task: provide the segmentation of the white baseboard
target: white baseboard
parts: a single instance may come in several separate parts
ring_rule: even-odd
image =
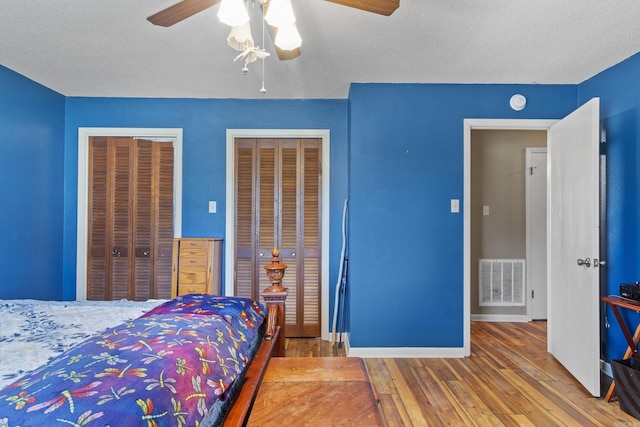
[[[346,355],[349,357],[374,358],[463,358],[465,355],[464,348],[441,348],[419,347],[351,347],[348,334],[344,334],[343,339],[346,349]]]
[[[529,322],[530,320],[527,315],[520,315],[482,314],[472,314],[470,317],[471,321],[496,322]]]

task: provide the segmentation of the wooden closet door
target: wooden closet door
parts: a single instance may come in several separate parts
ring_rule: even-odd
[[[173,145],[169,142],[155,142],[122,137],[91,137],[89,149],[89,215],[88,244],[89,249],[87,293],[88,299],[98,300],[166,298],[170,297],[171,258],[173,230]]]
[[[264,268],[271,260],[271,249],[276,246],[275,198],[276,180],[276,140],[262,139],[259,145],[257,139],[237,139],[236,144],[236,228],[235,285],[235,295],[259,300],[261,291],[269,285]]]
[[[279,247],[282,261],[288,266],[282,285],[290,289],[285,311],[287,336],[302,336],[315,337],[320,335],[320,222],[321,139],[245,139],[236,139],[236,266],[235,295],[250,297],[255,299],[260,297],[260,291],[269,285],[264,268],[271,260],[271,248]]]
[[[301,177],[303,186],[298,188],[298,198],[300,206],[298,213],[298,224],[302,228],[298,234],[298,249],[303,256],[296,256],[299,281],[304,298],[299,299],[298,303],[303,309],[296,314],[302,321],[302,336],[321,336],[320,316],[321,302],[321,226],[321,139],[305,139],[300,142],[302,147],[298,152],[298,164],[302,165]]]
[[[171,293],[172,256],[173,238],[173,175],[174,152],[172,143],[143,140],[135,140],[136,158],[134,171],[135,193],[132,198],[134,206],[134,232],[132,240],[134,269],[132,273],[134,300],[144,300],[152,298],[169,298]]]

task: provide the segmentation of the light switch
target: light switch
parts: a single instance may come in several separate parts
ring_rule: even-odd
[[[451,199],[451,208],[450,206],[451,213],[458,213],[460,212],[459,203],[459,199]]]
[[[215,201],[209,201],[209,210],[208,208],[209,213],[216,213],[217,209],[217,202]]]
[[[489,206],[488,205],[484,205],[483,208],[483,216],[489,216],[490,212]]]

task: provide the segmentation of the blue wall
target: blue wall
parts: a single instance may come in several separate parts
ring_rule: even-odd
[[[0,159],[0,197],[2,201],[0,212],[0,269],[2,276],[0,283],[0,298],[60,299],[62,295],[60,284],[62,276],[63,160],[64,150],[64,97],[0,65]]]
[[[77,144],[79,127],[183,128],[183,178],[182,235],[192,237],[225,237],[226,142],[226,129],[329,129],[331,146],[330,209],[330,284],[337,277],[341,241],[340,230],[342,203],[347,194],[348,106],[347,100],[275,100],[151,99],[71,98],[67,101],[67,123],[65,139],[65,214],[64,219],[65,235],[63,295],[68,299],[75,299],[76,279]],[[217,214],[208,214],[208,200],[217,200]]]
[[[350,214],[349,278],[350,304],[350,344],[355,347],[461,347],[463,343],[463,215],[450,213],[450,199],[463,200],[463,119],[468,118],[519,118],[560,119],[576,108],[576,85],[483,85],[353,84],[350,93],[351,113]],[[509,107],[509,99],[515,92],[527,96],[527,108],[517,113]]]
[[[640,193],[640,136],[639,128],[640,114],[640,53],[632,57],[579,85],[579,100],[581,104],[593,97],[601,97],[601,118],[607,133],[607,246],[608,250],[607,267],[608,294],[619,294],[619,284],[624,283],[632,283],[640,279],[640,233],[638,204]],[[612,326],[605,330],[607,346],[605,358],[621,358],[627,346],[616,320],[610,309],[606,306],[608,323]],[[640,316],[634,315],[627,310],[622,310],[629,326],[633,328],[640,320]]]
[[[336,281],[341,240],[340,225],[344,196],[350,195],[350,247],[349,314],[351,345],[359,347],[460,347],[463,343],[463,215],[449,213],[449,199],[463,199],[463,118],[561,118],[593,96],[601,96],[602,114],[608,133],[609,290],[616,294],[619,283],[638,280],[638,198],[640,179],[638,164],[640,89],[640,56],[635,56],[579,85],[489,85],[353,84],[349,100],[241,100],[66,98],[0,66],[0,126],[2,130],[0,160],[5,178],[0,186],[5,204],[0,217],[4,257],[0,257],[4,277],[0,289],[0,298],[31,297],[47,299],[71,299],[75,297],[77,178],[77,132],[79,127],[175,127],[184,128],[184,166],[183,235],[225,235],[225,130],[229,128],[318,128],[331,130],[330,285]],[[507,102],[513,93],[523,93],[529,101],[526,109],[517,113],[510,109]],[[613,357],[625,350],[616,326],[607,331]],[[206,209],[207,200],[217,200],[219,214],[209,215]]]

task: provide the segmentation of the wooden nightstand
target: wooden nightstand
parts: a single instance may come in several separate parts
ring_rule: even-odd
[[[171,288],[171,297],[184,294],[197,293],[220,295],[221,291],[222,259],[222,245],[223,239],[219,238],[175,238],[173,244],[172,281]]]

